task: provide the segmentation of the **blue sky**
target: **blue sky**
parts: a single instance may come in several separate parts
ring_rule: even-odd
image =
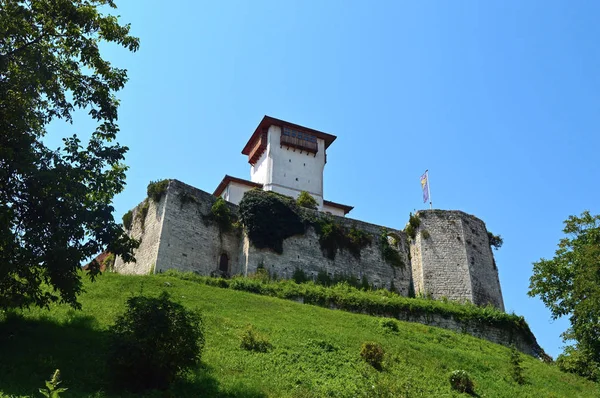
[[[129,69],[130,82],[120,93],[120,142],[130,147],[126,162],[130,166],[126,190],[115,199],[116,219],[142,200],[148,181],[173,177],[211,193],[225,174],[249,179],[249,164],[240,151],[264,114],[337,135],[337,141],[329,148],[324,187],[326,199],[355,206],[351,217],[396,228],[403,228],[410,212],[423,207],[418,177],[429,168],[434,208],[463,210],[484,220],[491,232],[502,235],[505,244],[496,254],[506,309],[525,316],[541,344],[554,358],[561,350],[560,334],[569,325],[566,320],[553,321],[541,301],[526,296],[533,260],[552,257],[561,234],[563,220],[586,209],[600,213],[600,164],[597,160],[600,80],[600,52],[597,44],[600,3],[580,1],[456,1],[375,2],[335,1],[118,1],[122,22],[132,23],[132,32],[141,38],[141,49],[133,55],[113,46],[104,46],[105,54],[115,65]],[[48,140],[51,144],[72,133],[88,134],[93,124],[80,115],[73,126],[54,125]]]

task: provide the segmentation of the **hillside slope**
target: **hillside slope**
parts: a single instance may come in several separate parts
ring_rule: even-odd
[[[600,397],[598,385],[523,355],[526,385],[520,386],[510,380],[509,349],[467,335],[413,323],[398,322],[399,330],[393,333],[381,327],[380,318],[331,310],[243,292],[213,287],[164,276],[129,276],[105,274],[95,283],[86,282],[87,292],[80,297],[84,311],[75,311],[63,306],[52,306],[51,311],[33,310],[0,321],[0,396],[39,396],[37,389],[56,367],[61,370],[64,386],[70,388],[65,397],[104,397],[123,396],[111,392],[105,377],[106,328],[123,309],[127,298],[140,293],[154,295],[165,289],[177,300],[188,307],[203,311],[206,328],[206,342],[202,367],[175,385],[167,396],[182,397],[214,396],[219,397],[444,397],[461,396],[450,389],[447,376],[452,370],[465,369],[473,376],[479,397]],[[274,348],[269,353],[253,353],[241,349],[239,336],[249,323],[268,337]],[[386,349],[386,359],[381,373],[362,362],[358,352],[363,341],[377,341]]]

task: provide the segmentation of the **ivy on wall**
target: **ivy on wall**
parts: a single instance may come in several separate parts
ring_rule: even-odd
[[[400,242],[400,238],[396,234],[390,233],[385,229],[382,230],[380,237],[380,246],[382,258],[390,265],[404,269],[406,265],[405,264],[398,250],[393,247],[397,246]]]
[[[370,235],[354,227],[348,231],[330,217],[324,217],[319,219],[313,224],[318,235],[321,248],[326,257],[334,260],[338,250],[347,249],[355,258],[359,259],[363,248],[371,244],[372,240]]]
[[[273,192],[255,189],[246,192],[243,198],[239,204],[240,218],[242,224],[246,230],[249,238],[253,245],[259,249],[268,248],[280,254],[283,252],[283,241],[287,238],[299,234],[304,234],[306,225],[306,219],[303,215],[302,211],[298,206],[293,199],[287,197]]]
[[[420,219],[418,215],[414,215],[413,216],[412,211],[409,216],[409,222],[405,229],[406,234],[413,240],[416,238],[416,234],[419,227],[421,223]]]
[[[164,194],[165,196],[168,186],[169,182],[168,178],[163,180],[151,181],[147,187],[147,196],[155,202],[159,202]]]

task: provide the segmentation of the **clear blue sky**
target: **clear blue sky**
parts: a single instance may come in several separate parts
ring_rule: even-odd
[[[489,230],[504,237],[504,246],[496,253],[506,309],[525,316],[542,346],[554,357],[561,351],[560,333],[568,327],[566,320],[553,322],[541,301],[526,296],[533,261],[553,256],[566,216],[588,210],[600,213],[599,161],[600,52],[598,48],[600,3],[556,1],[361,2],[349,1],[137,1],[118,1],[121,21],[132,23],[132,32],[141,38],[141,51],[132,55],[110,46],[104,54],[116,65],[129,69],[130,82],[120,94],[120,142],[130,147],[126,162],[130,167],[126,189],[115,201],[117,219],[143,199],[148,181],[173,177],[211,193],[225,174],[249,179],[249,165],[241,150],[261,118],[266,114],[337,135],[339,139],[329,148],[324,187],[326,199],[356,206],[351,217],[402,229],[410,212],[423,207],[418,177],[429,168],[434,208],[463,210],[485,220]],[[49,142],[74,130],[83,134],[92,128],[85,118],[77,118],[74,128],[54,128]]]

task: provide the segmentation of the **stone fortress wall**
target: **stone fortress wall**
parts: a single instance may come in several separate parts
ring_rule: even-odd
[[[377,287],[394,288],[400,295],[409,296],[411,292],[438,299],[445,297],[451,300],[472,302],[478,305],[491,304],[504,311],[498,274],[485,225],[482,221],[461,211],[423,210],[416,213],[420,223],[412,240],[405,232],[343,217],[329,216],[336,222],[346,228],[356,228],[372,236],[372,243],[363,248],[358,259],[345,250],[339,250],[334,260],[327,258],[321,250],[317,233],[309,226],[304,234],[284,239],[282,255],[267,249],[256,249],[245,234],[238,229],[224,233],[210,217],[211,209],[217,197],[176,180],[170,180],[166,192],[156,204],[150,197],[133,209],[133,222],[128,234],[142,242],[135,252],[136,263],[125,263],[118,257],[115,262],[115,270],[120,273],[133,274],[159,273],[171,269],[195,272],[202,275],[219,275],[224,255],[227,260],[227,274],[248,276],[256,272],[259,266],[282,278],[291,278],[296,269],[302,269],[307,276],[315,278],[318,272],[326,271],[330,276],[338,274],[360,278],[366,276],[369,282]],[[407,314],[407,320],[464,332],[502,344],[514,344],[525,353],[536,355],[540,346],[528,340],[528,335],[508,336],[501,330],[490,326],[473,324],[439,316]],[[383,259],[378,241],[384,229],[398,238],[394,248],[400,255],[405,267],[392,266]],[[226,202],[231,212],[237,215],[239,206]]]
[[[148,198],[134,209],[134,221],[130,231],[130,235],[142,241],[135,255],[138,263],[125,264],[118,258],[114,268],[121,273],[144,274],[172,269],[195,272],[204,275],[215,275],[218,271],[224,255],[227,260],[227,275],[247,275],[255,273],[259,265],[281,278],[290,278],[297,268],[301,269],[310,277],[315,277],[319,271],[326,271],[331,277],[335,274],[367,278],[370,283],[378,287],[393,288],[407,297],[412,285],[416,294],[459,301],[470,301],[478,305],[491,304],[500,309],[504,309],[498,274],[484,223],[475,217],[459,211],[425,210],[417,213],[421,223],[411,244],[405,232],[339,216],[330,216],[337,223],[347,228],[354,227],[372,236],[372,243],[362,250],[358,259],[345,250],[340,250],[333,261],[322,254],[316,232],[310,226],[304,235],[292,236],[284,241],[282,255],[267,249],[256,249],[242,231],[221,232],[216,224],[210,220],[210,210],[217,197],[176,180],[170,180],[167,190],[158,203]],[[378,240],[384,229],[398,237],[395,249],[399,252],[405,267],[394,267],[383,260]],[[148,212],[143,223],[139,213],[144,204],[148,203]],[[237,206],[227,202],[232,213],[237,213]]]

